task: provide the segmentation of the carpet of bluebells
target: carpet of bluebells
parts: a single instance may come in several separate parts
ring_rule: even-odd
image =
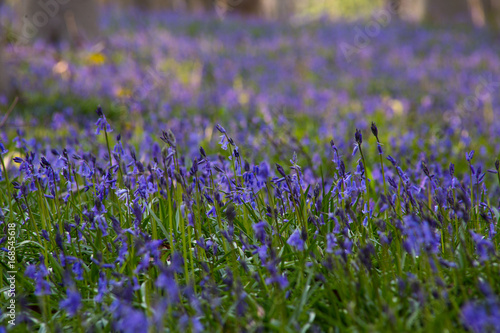
[[[270,332],[500,332],[500,269],[499,265],[500,133],[500,46],[487,31],[470,31],[463,27],[444,28],[407,26],[393,21],[348,58],[339,46],[343,43],[353,44],[359,23],[334,23],[326,19],[300,24],[158,14],[108,12],[102,23],[106,38],[94,45],[23,45],[10,33],[4,56],[19,97],[17,104],[7,98],[0,99],[0,195],[1,331],[136,332]],[[16,325],[8,324],[9,271],[15,266]],[[1,20],[7,24],[12,16],[6,7],[0,13]]]

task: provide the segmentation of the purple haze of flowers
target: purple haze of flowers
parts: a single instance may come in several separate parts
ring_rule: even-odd
[[[301,233],[299,230],[295,230],[293,234],[291,235],[287,241],[287,245],[288,244],[294,248],[299,251],[303,251],[304,249],[304,241],[301,237]]]

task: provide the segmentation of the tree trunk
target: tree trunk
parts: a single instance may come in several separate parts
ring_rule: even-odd
[[[500,26],[500,0],[482,0],[483,7],[484,11],[484,15],[486,23],[489,27],[496,31],[498,31]]]
[[[253,16],[262,15],[262,7],[261,0],[226,0],[227,3],[234,8],[235,12],[245,15],[249,15]]]
[[[26,41],[31,41],[37,38],[41,38],[53,43],[58,43],[64,40],[69,40],[73,41],[83,39],[91,39],[97,37],[98,33],[98,5],[96,0],[27,0],[23,12],[23,18],[21,30],[21,36]]]
[[[417,22],[450,23],[455,22],[471,22],[471,15],[468,0],[399,0],[397,6],[401,18],[407,20]]]
[[[293,1],[291,0],[123,0],[118,2],[122,6],[133,6],[145,10],[188,10],[192,12],[210,12],[215,10],[217,13],[228,14],[233,13],[252,16],[260,15],[264,14],[263,6],[263,2],[276,2],[284,4]],[[109,0],[99,0],[99,4],[115,4],[117,3]]]
[[[269,18],[278,19],[284,19],[289,18],[293,15],[296,14],[300,15],[304,5],[307,5],[299,1],[293,0],[285,0],[287,1],[279,0],[263,0],[261,5],[263,14],[264,15]]]
[[[469,6],[467,0],[426,0],[425,9],[425,15],[424,20],[432,22],[440,22],[447,23],[459,21],[463,21],[470,22],[471,18]]]

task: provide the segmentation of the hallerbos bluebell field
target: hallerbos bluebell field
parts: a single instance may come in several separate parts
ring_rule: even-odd
[[[395,23],[380,33],[384,36],[361,51],[356,61],[346,62],[335,46],[352,33],[351,26],[322,20],[300,29],[267,22],[249,21],[244,28],[235,28],[236,21],[174,16],[170,14],[152,15],[131,30],[130,18],[103,14],[105,26],[113,35],[102,48],[76,53],[63,44],[58,51],[42,44],[10,46],[6,52],[11,65],[20,68],[15,80],[29,92],[0,134],[0,230],[15,223],[16,271],[16,320],[12,330],[153,332],[180,331],[294,332],[353,331],[497,332],[500,326],[499,207],[500,201],[499,122],[495,121],[500,103],[498,94],[474,94],[483,77],[499,71],[498,47],[490,36],[478,32],[413,30]],[[147,65],[159,72],[158,79],[143,92]],[[7,261],[7,237],[0,238],[2,264]],[[3,99],[0,108],[8,108],[8,99]]]

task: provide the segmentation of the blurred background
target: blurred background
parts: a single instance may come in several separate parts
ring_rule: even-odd
[[[31,135],[42,138],[55,135],[75,137],[80,128],[91,129],[97,105],[101,105],[117,131],[143,142],[146,133],[160,133],[165,128],[176,129],[178,143],[197,154],[199,145],[216,150],[214,124],[221,123],[238,135],[237,139],[255,160],[262,157],[262,145],[268,147],[276,160],[298,151],[307,157],[307,164],[312,165],[318,152],[328,149],[332,133],[348,142],[356,128],[369,130],[371,120],[385,127],[388,141],[392,132],[391,147],[401,146],[402,156],[406,148],[403,138],[428,138],[414,141],[422,146],[448,140],[448,144],[429,149],[436,152],[440,149],[448,155],[452,141],[457,155],[474,141],[486,146],[480,153],[486,156],[499,150],[488,142],[500,133],[500,46],[498,42],[500,22],[500,0],[121,0],[0,0],[0,113],[5,113],[18,97],[15,111],[8,117],[0,117],[0,135],[18,135],[21,129],[29,130]],[[338,147],[346,151],[352,147]]]
[[[254,18],[266,20],[279,20],[294,24],[305,24],[314,20],[327,17],[332,20],[349,21],[364,20],[378,12],[392,20],[397,19],[415,24],[450,25],[463,24],[496,32],[500,24],[500,0],[312,0],[77,0],[0,0],[0,4],[4,13],[0,27],[2,50],[9,43],[19,43],[28,44],[40,39],[57,46],[60,42],[69,42],[74,46],[86,41],[95,41],[107,33],[102,28],[100,22],[106,10],[118,11],[122,10],[126,11],[135,10],[146,16],[168,11],[177,13],[213,16],[221,19],[228,16]],[[11,95],[13,88],[7,68],[3,61],[4,55],[0,51],[0,92]]]
[[[132,8],[144,11],[143,15],[164,11],[213,15],[221,18],[227,15],[253,17],[269,20],[286,20],[294,22],[308,21],[322,17],[327,17],[337,20],[360,20],[368,18],[377,10],[387,10],[399,19],[415,23],[432,24],[451,24],[458,23],[494,29],[498,29],[500,21],[500,0],[320,0],[77,0],[0,0],[0,6],[7,6],[13,9],[9,22],[2,22],[3,33],[13,33],[22,39],[33,40],[37,38],[43,38],[51,42],[58,42],[62,39],[74,37],[78,34],[87,38],[93,38],[99,35],[99,15],[103,15],[103,10],[110,7],[116,10],[128,10]]]
[[[0,112],[4,112],[16,96],[20,98],[18,108],[42,115],[71,107],[77,113],[103,103],[118,114],[138,110],[154,110],[158,114],[185,113],[191,109],[209,113],[212,120],[236,110],[258,110],[263,112],[271,108],[282,108],[297,112],[338,112],[344,100],[350,113],[360,105],[376,110],[390,108],[404,113],[438,106],[445,111],[450,110],[466,124],[467,111],[493,103],[477,97],[473,93],[476,86],[496,87],[496,81],[484,84],[484,75],[499,72],[496,42],[500,25],[500,0],[133,0],[0,0]],[[473,100],[472,107],[460,108],[468,99]],[[460,82],[460,86],[453,87],[449,82]],[[405,117],[411,125],[414,121],[413,117]]]

